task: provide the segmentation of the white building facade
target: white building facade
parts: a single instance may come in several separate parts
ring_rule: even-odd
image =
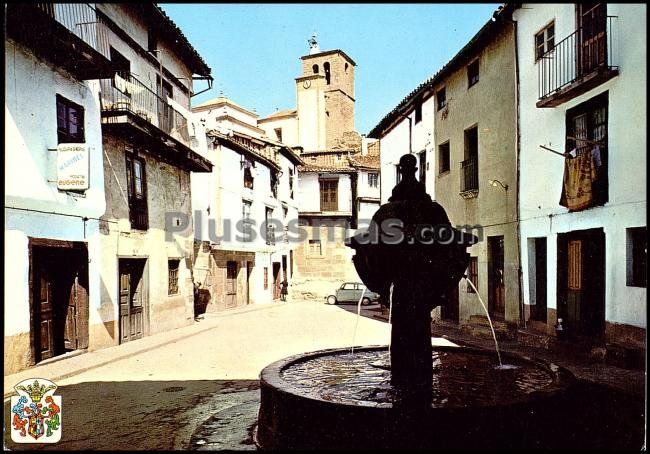
[[[98,79],[112,75],[103,29],[94,8],[87,4],[69,5],[39,4],[25,5],[6,5],[7,31],[5,38],[5,73],[9,82],[5,87],[5,302],[5,373],[12,373],[54,357],[89,347],[89,330],[103,322],[99,316],[101,250],[99,244],[99,218],[104,212],[105,204]],[[87,26],[94,39],[87,39],[74,24],[78,22],[93,22]]]
[[[257,115],[226,98],[221,97],[193,108],[195,121],[205,125],[208,155],[214,166],[211,174],[192,174],[192,188],[197,251],[194,281],[209,299],[206,310],[217,311],[253,304],[264,304],[280,299],[281,283],[285,280],[290,284],[294,266],[293,252],[297,245],[288,229],[297,227],[298,211],[298,189],[297,166],[302,162],[289,148],[277,140],[269,139],[261,129],[257,128]]]
[[[520,225],[523,296],[529,329],[554,335],[558,320],[562,318],[563,332],[597,343],[613,343],[642,346],[645,339],[647,314],[646,145],[646,46],[646,10],[646,5],[602,4],[524,4],[512,13],[517,26],[520,135]]]

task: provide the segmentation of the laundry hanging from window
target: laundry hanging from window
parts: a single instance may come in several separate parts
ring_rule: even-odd
[[[564,206],[571,211],[576,211],[585,209],[596,204],[595,186],[599,176],[599,171],[602,165],[601,151],[599,146],[597,145],[591,148],[585,147],[575,148],[568,152],[565,161],[565,165],[562,192],[560,201],[560,205]]]

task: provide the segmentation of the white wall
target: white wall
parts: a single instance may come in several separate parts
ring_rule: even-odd
[[[423,101],[422,108],[422,120],[416,124],[414,111],[401,118],[397,124],[380,139],[380,154],[382,182],[381,191],[381,202],[386,203],[391,195],[393,187],[397,184],[396,177],[396,166],[402,156],[410,151],[416,154],[422,151],[426,151],[426,160],[429,164],[426,179],[426,190],[434,199],[435,164],[434,125],[435,104],[433,96]],[[409,147],[409,117],[411,124],[411,142]]]
[[[278,118],[260,120],[257,126],[265,131],[267,137],[271,138],[273,140],[277,140],[275,129],[280,127],[282,130],[282,143],[292,147],[301,146],[298,135],[298,124],[297,115],[293,115],[287,117],[283,116]]]
[[[89,275],[90,323],[97,322],[97,311],[99,304],[99,258],[97,218],[104,213],[105,207],[102,150],[97,83],[78,81],[38,60],[25,48],[5,39],[6,46],[5,61],[5,218],[5,282],[12,285],[5,285],[5,336],[30,331],[28,237],[88,242]],[[56,186],[57,173],[56,158],[57,136],[56,93],[84,107],[85,141],[89,148],[90,186],[83,197],[59,191]],[[65,216],[46,213],[57,213],[71,215]],[[84,222],[83,217],[95,218]],[[40,213],[31,210],[45,211]]]
[[[646,42],[646,5],[608,4],[608,15],[616,16],[613,35],[619,47],[613,51],[618,55],[620,75],[584,94],[554,108],[536,108],[538,75],[534,57],[533,35],[552,20],[555,20],[555,43],[575,31],[575,4],[526,4],[515,12],[519,58],[521,150],[520,184],[521,250],[525,304],[530,302],[528,238],[547,236],[548,308],[556,308],[556,293],[557,233],[602,227],[606,237],[606,321],[646,327],[646,288],[626,287],[625,276],[626,263],[625,228],[646,225],[646,46],[638,44]],[[544,145],[557,150],[564,149],[566,111],[604,91],[608,91],[609,201],[605,205],[574,213],[559,205],[562,184],[564,163],[563,158],[539,148]]]
[[[316,172],[300,172],[300,178],[298,204],[300,208],[300,212],[320,212],[320,191],[319,174]],[[351,184],[350,175],[346,174],[337,174],[338,178],[338,212],[342,212],[351,213],[352,208],[351,191]]]
[[[380,199],[380,192],[381,178],[379,175],[379,170],[371,171],[363,170],[358,172],[357,197],[370,197]],[[378,174],[378,183],[376,187],[371,187],[369,184],[369,177],[368,177],[370,173],[374,173]]]

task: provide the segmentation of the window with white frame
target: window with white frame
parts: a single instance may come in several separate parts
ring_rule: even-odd
[[[539,60],[544,54],[553,48],[555,44],[554,41],[555,38],[554,33],[554,21],[553,21],[535,35],[535,61]]]

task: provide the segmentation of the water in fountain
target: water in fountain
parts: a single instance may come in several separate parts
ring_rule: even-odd
[[[499,362],[499,366],[496,367],[499,369],[511,369],[517,367],[509,364],[503,364],[502,362],[500,353],[496,336],[492,321],[491,320],[489,312],[482,299],[477,289],[472,281],[465,277],[467,281],[473,289],[477,296],[479,301],[485,312],[487,316],[488,320],[492,333],[495,345],[495,347]]]

